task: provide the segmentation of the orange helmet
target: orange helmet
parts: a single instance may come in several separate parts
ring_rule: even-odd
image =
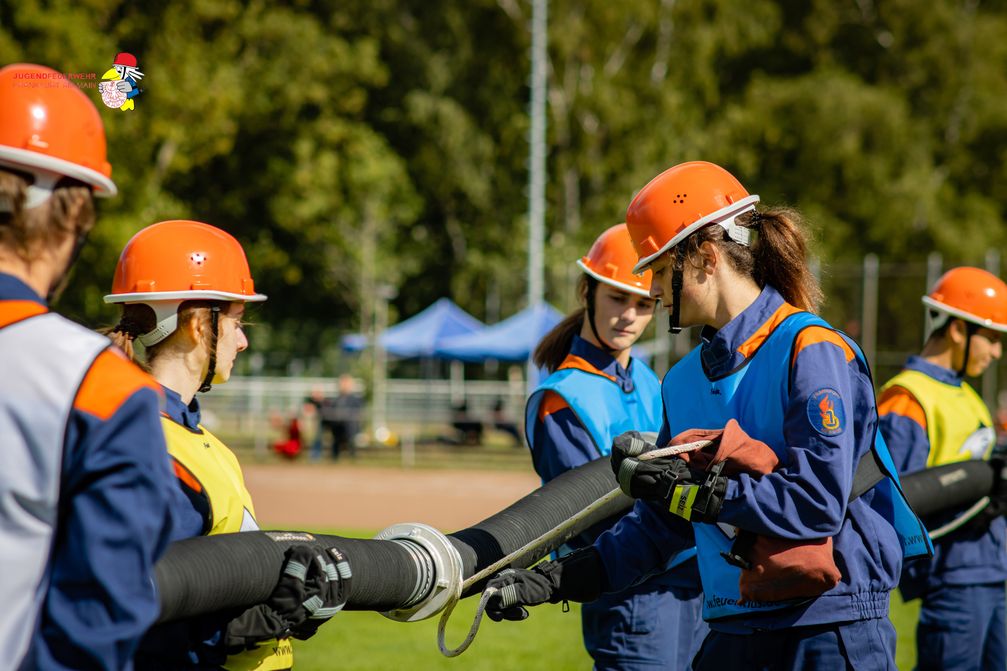
[[[695,161],[677,165],[665,171],[650,181],[633,199],[627,210],[627,226],[639,259],[632,272],[642,272],[655,260],[697,230],[708,225],[717,224],[726,229],[732,239],[741,244],[748,244],[749,230],[735,224],[735,217],[753,210],[760,197],[750,194],[737,179],[723,168],[709,162]]]
[[[648,296],[651,283],[651,274],[648,270],[642,275],[635,275],[632,270],[637,258],[626,224],[617,224],[604,231],[594,242],[587,255],[575,262],[585,273],[599,281],[625,291],[643,296]]]
[[[932,332],[950,318],[959,318],[980,326],[1002,332],[1007,332],[1007,285],[996,276],[984,270],[973,267],[957,267],[946,272],[937,282],[928,295],[922,297],[922,302],[929,308],[938,312],[941,316],[931,321],[928,331]]]
[[[177,326],[177,308],[185,300],[209,300],[255,302],[266,300],[266,296],[256,293],[244,251],[236,239],[223,230],[201,222],[182,220],[175,220],[152,224],[134,235],[122,252],[116,267],[111,294],[104,297],[106,303],[141,303],[150,305],[154,309],[158,323],[155,330],[140,337],[141,342],[147,346],[157,343],[172,333]]]
[[[116,195],[117,188],[110,178],[112,168],[106,159],[106,141],[103,123],[95,106],[80,89],[61,74],[47,67],[28,64],[14,64],[0,68],[0,166],[31,173],[35,179],[28,191],[26,207],[35,207],[46,201],[60,178],[71,177],[91,186],[96,196],[105,197]]]

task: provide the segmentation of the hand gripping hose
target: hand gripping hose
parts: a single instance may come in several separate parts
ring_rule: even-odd
[[[452,585],[441,585],[460,563],[462,580],[524,547],[612,491],[613,476],[607,459],[599,459],[562,475],[478,524],[446,536],[424,525],[395,525],[372,540],[284,531],[257,531],[192,538],[172,544],[154,569],[161,602],[160,623],[226,610],[247,607],[265,602],[278,582],[286,548],[299,543],[337,548],[348,558],[354,578],[346,609],[399,612],[401,619],[420,619],[434,614],[427,603]],[[511,564],[523,569],[596,523],[627,511],[633,500],[616,495],[544,543],[532,555]],[[479,586],[472,582],[463,595]]]
[[[448,657],[455,657],[467,650],[477,634],[489,597],[497,590],[488,587],[483,593],[475,614],[474,620],[465,639],[457,648],[451,649],[446,646],[445,637],[446,625],[455,606],[462,596],[466,592],[474,585],[490,577],[502,569],[519,564],[529,565],[525,560],[531,558],[531,564],[546,555],[540,550],[553,544],[553,539],[561,537],[570,538],[568,531],[572,528],[584,528],[582,523],[586,519],[594,519],[597,511],[603,509],[622,496],[621,488],[616,487],[574,515],[525,545],[481,570],[463,581],[459,580],[444,608],[438,626],[438,645],[442,654]],[[643,461],[695,451],[710,445],[710,441],[698,441],[691,443],[663,448],[643,453],[637,457]]]

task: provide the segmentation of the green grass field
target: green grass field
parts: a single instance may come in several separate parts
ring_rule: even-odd
[[[311,640],[295,645],[296,670],[301,671],[370,671],[379,670],[418,671],[447,669],[473,671],[486,671],[547,668],[553,671],[582,671],[591,668],[591,661],[581,643],[579,609],[572,603],[570,611],[563,613],[560,604],[535,607],[527,621],[497,623],[484,618],[478,634],[469,649],[459,657],[451,659],[441,656],[437,644],[437,617],[414,623],[398,623],[372,612],[344,612],[323,626]],[[899,635],[897,661],[899,669],[912,669],[915,663],[914,636],[919,601],[904,605],[896,593],[892,599],[891,616]],[[465,638],[479,599],[472,597],[461,602],[452,615],[447,632],[447,647],[455,647]],[[371,534],[343,531],[330,532],[344,536],[367,537]]]

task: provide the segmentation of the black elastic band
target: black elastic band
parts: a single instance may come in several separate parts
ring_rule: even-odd
[[[680,319],[680,313],[681,293],[683,286],[683,274],[684,262],[679,245],[673,249],[672,299],[673,301],[672,312],[669,321],[669,333],[676,335],[681,332]]]
[[[611,354],[617,350],[610,346],[600,335],[596,327],[595,320],[595,302],[597,295],[597,291],[598,281],[592,277],[588,275],[588,289],[586,298],[587,306],[587,317],[591,330],[599,345],[605,352]]]
[[[963,379],[966,377],[972,337],[977,333],[979,329],[978,325],[965,321],[966,331],[966,338],[963,361],[961,366],[958,372],[958,376]]]
[[[214,305],[210,307],[211,315],[211,333],[210,356],[206,375],[198,391],[202,393],[208,392],[211,388],[213,379],[216,372],[216,365],[220,306]]]
[[[77,234],[69,260],[62,274],[52,284],[47,292],[46,301],[50,306],[61,294],[72,269],[76,262],[88,238],[89,231],[82,231]]]

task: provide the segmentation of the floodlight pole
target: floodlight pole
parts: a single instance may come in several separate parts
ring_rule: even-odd
[[[547,29],[548,0],[532,0],[532,25],[530,107],[529,201],[528,208],[529,233],[528,252],[528,306],[533,308],[543,303],[544,287],[544,234],[546,159]],[[527,369],[528,386],[532,385],[535,369],[529,357]]]

